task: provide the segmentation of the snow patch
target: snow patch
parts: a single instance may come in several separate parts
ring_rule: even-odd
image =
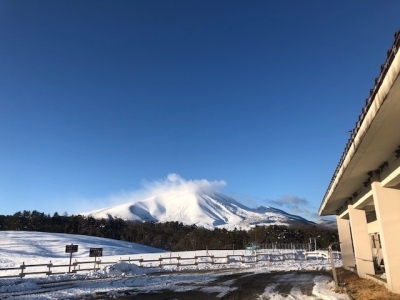
[[[119,263],[107,266],[104,267],[101,271],[103,274],[114,277],[118,276],[133,275],[144,274],[156,272],[159,272],[159,269],[146,268],[146,269],[140,267],[135,264],[131,264],[124,262],[119,262]]]

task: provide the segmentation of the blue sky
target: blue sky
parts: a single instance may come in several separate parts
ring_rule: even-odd
[[[123,195],[143,189],[143,182],[164,182],[168,174],[174,173],[189,181],[202,179],[226,183],[223,192],[250,206],[269,205],[310,218],[314,217],[352,129],[392,44],[395,31],[399,30],[398,18],[400,6],[398,1],[89,1],[28,1],[2,0],[0,8],[0,214],[12,214],[21,210],[36,210],[48,213],[78,213],[124,200]]]

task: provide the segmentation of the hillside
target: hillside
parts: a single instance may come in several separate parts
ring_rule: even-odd
[[[124,255],[129,255],[145,253],[154,253],[165,252],[163,250],[138,244],[104,238],[71,234],[54,233],[23,231],[0,231],[0,264],[3,266],[8,266],[10,262],[16,259],[20,260],[27,259],[34,261],[37,259],[50,258],[54,259],[59,258],[66,258],[70,256],[65,251],[65,246],[72,244],[78,245],[78,252],[74,253],[74,258],[85,257],[89,257],[89,248],[103,248],[103,256]]]

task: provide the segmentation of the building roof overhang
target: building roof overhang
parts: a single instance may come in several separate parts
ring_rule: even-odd
[[[338,209],[362,187],[364,183],[371,173],[378,169],[394,156],[400,144],[400,52],[397,51],[400,45],[400,35],[398,31],[395,36],[395,41],[393,47],[388,53],[388,57],[385,63],[381,68],[381,73],[375,82],[375,86],[371,91],[370,95],[348,142],[338,166],[333,176],[319,210],[319,215],[328,215],[337,214]]]

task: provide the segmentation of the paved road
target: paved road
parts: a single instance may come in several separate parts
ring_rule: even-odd
[[[133,276],[81,280],[83,279],[38,283],[31,289],[26,289],[20,292],[7,291],[0,293],[0,299],[25,299],[29,297],[45,299],[94,299],[105,299],[116,295],[118,299],[163,300],[210,300],[215,299],[236,300],[261,300],[272,299],[277,300],[310,299],[321,299],[316,295],[312,295],[315,282],[324,282],[332,279],[323,272],[317,271],[262,273],[241,271],[237,270],[233,275],[231,270],[204,270],[186,272],[146,274]],[[30,284],[22,280],[19,284]]]
[[[217,299],[230,300],[279,299],[285,299],[290,300],[308,297],[308,299],[319,299],[312,293],[314,285],[314,280],[316,276],[326,276],[326,281],[331,279],[326,273],[316,272],[291,272],[289,273],[262,273],[256,274],[252,273],[246,274],[235,274],[222,276],[211,282],[205,282],[203,285],[198,283],[194,286],[192,285],[182,286],[183,291],[186,287],[189,291],[177,292],[166,289],[157,291],[156,293],[146,294],[136,293],[131,296],[121,297],[117,299],[163,300],[206,300]]]

